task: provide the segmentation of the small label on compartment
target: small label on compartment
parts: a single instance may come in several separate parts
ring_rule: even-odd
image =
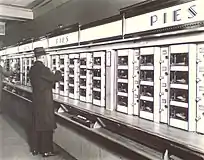
[[[135,84],[139,84],[139,82],[137,81],[135,81]]]
[[[162,71],[167,71],[167,67],[162,67]]]
[[[166,99],[162,99],[162,103],[166,103]]]
[[[204,72],[204,67],[199,67],[199,72]]]
[[[199,110],[203,110],[202,111],[204,110],[204,105],[199,105]]]
[[[204,48],[202,47],[203,48],[199,48],[199,53],[204,53]]]
[[[167,50],[163,50],[162,53],[163,55],[167,55]]]
[[[162,83],[162,87],[166,87],[168,85],[166,83]]]
[[[133,96],[136,98],[138,98],[138,95],[136,94]]]
[[[204,92],[204,86],[199,86],[199,92]]]

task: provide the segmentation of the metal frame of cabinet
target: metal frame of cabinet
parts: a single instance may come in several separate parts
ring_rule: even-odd
[[[170,57],[170,67],[169,72],[170,72],[169,95],[169,125],[178,128],[191,131],[195,131],[195,124],[196,114],[195,110],[196,102],[196,45],[194,44],[182,44],[178,45],[172,45],[169,47]]]
[[[68,86],[69,90],[69,97],[75,99],[79,99],[79,63],[80,65],[79,60],[79,54],[69,54],[69,63],[68,61],[69,67],[69,88]]]
[[[98,52],[93,52],[93,71],[92,75],[93,79],[92,88],[93,88],[92,93],[93,98],[92,102],[93,104],[98,106],[105,107],[106,93],[105,84],[106,86],[106,69],[105,65],[106,59],[106,52],[104,51],[100,51]]]
[[[79,99],[82,101],[90,103],[92,102],[92,69],[93,65],[92,58],[92,53],[80,53],[79,63],[80,67],[79,72]]]
[[[61,71],[62,75],[62,77],[60,78],[62,78],[58,84],[59,84],[59,95],[66,96],[68,96],[68,75],[69,71],[68,64],[68,55],[59,55],[59,70]]]
[[[133,113],[133,87],[132,89],[133,83],[133,64],[134,50],[132,49],[125,49],[123,50],[117,50],[117,78],[116,82],[117,94],[116,92],[117,98],[116,96],[117,103],[116,110],[120,112],[131,114]]]
[[[146,48],[141,48],[140,51],[140,68],[139,66],[140,73],[139,92],[139,116],[142,118],[150,120],[157,122],[159,122],[159,111],[160,105],[159,101],[160,97],[159,98],[160,90],[160,84],[159,80],[160,74],[160,62],[159,64],[160,58],[160,48],[158,47],[150,47]]]

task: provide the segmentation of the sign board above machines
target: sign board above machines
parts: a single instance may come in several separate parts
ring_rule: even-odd
[[[7,48],[6,51],[7,49],[7,53],[12,54],[13,54],[20,52],[18,51],[19,49],[20,48],[16,46],[16,47]]]
[[[19,46],[19,52],[25,52],[33,50],[33,43],[27,43],[29,44],[24,44]]]
[[[73,32],[71,33],[67,33],[69,34],[62,35],[55,37],[49,38],[48,43],[49,43],[49,47],[54,47],[66,45],[71,44],[78,43],[79,41],[79,32]]]
[[[113,22],[97,26],[89,28],[82,30],[81,29],[80,36],[80,42],[82,42],[94,40],[100,39],[113,37],[118,36],[122,36],[122,20],[118,20],[118,21]]]
[[[128,34],[140,32],[157,29],[174,26],[184,24],[200,21],[204,20],[204,16],[203,11],[204,1],[202,0],[196,0],[198,1],[194,1],[171,7],[152,12],[145,14],[129,18],[126,19],[126,27],[125,25],[126,30],[125,33]]]
[[[39,47],[48,48],[48,41],[45,37],[44,39],[37,41],[33,42],[33,49]]]

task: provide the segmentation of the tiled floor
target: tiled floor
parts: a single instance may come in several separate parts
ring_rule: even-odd
[[[74,159],[67,155],[67,154],[60,150],[60,155],[58,156],[46,158],[42,158],[41,156],[32,156],[30,152],[29,153],[29,148],[28,144],[25,139],[26,136],[24,130],[16,123],[8,117],[0,115],[0,160],[74,160]]]

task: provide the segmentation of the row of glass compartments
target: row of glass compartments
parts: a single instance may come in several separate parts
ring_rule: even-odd
[[[63,72],[63,77],[60,82],[55,89],[55,92],[61,93],[62,95],[67,96],[71,94],[76,94],[78,95],[70,96],[71,98],[80,99],[80,96],[84,97],[93,95],[92,99],[102,100],[102,99],[106,100],[105,93],[106,71],[105,62],[106,64],[105,52],[101,52],[95,56],[91,53],[81,57],[79,53],[72,57],[68,55],[57,55],[51,56],[51,62],[50,66],[51,70],[55,70],[59,69]],[[169,78],[170,86],[166,88],[170,90],[169,95],[171,103],[170,116],[176,118],[186,121],[188,121],[188,82],[189,78],[188,69],[188,53],[173,53],[164,57],[168,62],[166,68],[170,66],[170,70],[166,70],[164,71],[166,75],[170,74]],[[157,63],[154,52],[151,53],[139,54],[136,60],[134,61],[138,61],[138,72],[137,70],[138,78],[138,86],[137,84],[139,98],[139,102],[138,102],[140,110],[141,111],[153,114],[154,112],[154,101],[155,89],[154,84],[155,78],[154,74],[155,68],[155,63]],[[129,79],[134,76],[129,74],[131,59],[130,61],[129,51],[124,50],[121,54],[118,51],[117,60],[117,79],[116,83],[117,89],[117,106],[120,107],[120,106],[127,107],[129,106],[128,95],[129,97]],[[24,58],[23,61],[23,68],[22,72],[23,80],[23,84],[29,85],[28,77],[25,78],[33,62],[31,58]],[[101,103],[101,105],[105,105],[105,102]],[[89,93],[86,91],[89,87]],[[105,74],[101,74],[102,71]],[[166,83],[168,84],[168,80]],[[91,102],[90,100],[87,102]]]

